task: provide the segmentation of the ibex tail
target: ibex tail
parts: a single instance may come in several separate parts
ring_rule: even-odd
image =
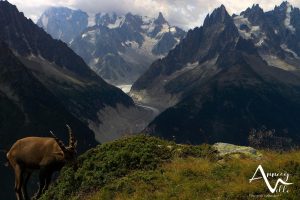
[[[10,165],[9,161],[7,155],[8,157],[8,151],[3,149],[1,149],[0,152],[5,154],[6,163],[5,161],[4,166],[9,167]]]

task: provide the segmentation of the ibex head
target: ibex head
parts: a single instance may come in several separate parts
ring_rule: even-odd
[[[75,161],[77,152],[76,149],[77,145],[77,141],[74,136],[70,127],[67,123],[66,126],[68,130],[69,136],[69,143],[67,147],[59,138],[56,137],[56,136],[51,130],[50,133],[53,137],[63,152],[64,154],[64,158],[66,162],[71,162],[73,163]]]

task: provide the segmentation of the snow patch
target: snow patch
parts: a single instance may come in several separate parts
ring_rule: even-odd
[[[169,32],[170,30],[170,26],[167,24],[163,24],[161,31],[157,34],[157,37],[159,37],[163,35],[165,33]]]
[[[142,45],[140,45],[135,41],[125,41],[126,46],[128,46],[130,47],[139,53],[143,55],[148,55],[152,54],[152,50],[157,43],[158,41],[157,39],[153,38],[150,37],[145,34],[142,34],[144,38],[144,41]]]
[[[94,66],[97,64],[98,64],[98,63],[100,59],[99,57],[92,59],[91,65]]]
[[[171,33],[176,33],[176,28],[175,27],[171,27],[170,30]]]
[[[81,38],[82,37],[83,38],[87,37],[87,34],[86,33],[82,34]]]
[[[282,60],[276,56],[274,55],[262,55],[262,57],[268,64],[268,65],[282,69],[288,71],[294,71],[296,70],[295,66],[293,66],[289,64],[283,60]]]
[[[157,43],[158,41],[157,39],[153,38],[150,37],[145,34],[142,34],[144,38],[144,41],[142,45],[139,49],[140,53],[141,53],[145,55],[150,55],[152,54],[152,50]]]
[[[254,45],[257,46],[262,46],[264,42],[264,41],[266,38],[264,36],[263,38],[259,38],[261,39]]]
[[[142,20],[144,24],[150,24],[155,20],[153,18],[146,16],[142,16]]]
[[[295,33],[296,29],[291,25],[291,17],[292,7],[288,2],[287,6],[286,15],[286,19],[285,17],[284,23],[285,27],[293,33]]]
[[[117,87],[121,89],[125,94],[126,92],[126,94],[130,92],[132,85],[117,85]]]
[[[156,26],[154,23],[154,19],[152,18],[146,17],[142,17],[143,24],[141,26],[142,29],[148,33],[149,33],[153,32]]]
[[[282,44],[281,47],[283,50],[287,52],[292,54],[295,58],[300,59],[300,58],[297,54],[297,53],[292,50],[288,48],[286,44]]]
[[[45,15],[43,15],[42,19],[42,23],[44,28],[47,28],[49,18],[48,20],[48,17]]]
[[[58,39],[61,39],[63,34],[63,31],[60,29],[58,32],[58,36],[59,34]]]
[[[90,27],[96,25],[96,23],[95,14],[90,14],[88,17],[88,26]]]
[[[134,49],[138,49],[139,48],[139,44],[135,41],[125,41],[125,44],[130,47]]]
[[[121,26],[124,22],[125,18],[123,17],[118,17],[114,24],[109,24],[106,26],[110,29],[113,29],[121,27]]]
[[[153,48],[158,41],[156,39],[148,37],[149,36],[144,35],[144,40],[145,40],[142,46],[142,50],[143,49],[148,52],[151,52]]]
[[[256,41],[255,46],[262,46],[264,42],[267,38],[265,34],[265,33],[262,32],[260,27],[258,26],[253,26],[249,20],[242,15],[240,16],[238,16],[234,17],[234,22],[236,26],[238,29],[240,35],[245,39],[249,39],[254,40]],[[244,25],[248,27],[250,29],[248,30],[243,30],[242,31],[241,26]]]
[[[68,20],[68,21],[72,19],[73,15],[71,14],[68,16],[67,16],[66,20]]]
[[[88,37],[88,41],[92,44],[95,44],[96,42],[97,32],[98,34],[100,30],[91,30],[86,33],[81,36],[84,37]]]

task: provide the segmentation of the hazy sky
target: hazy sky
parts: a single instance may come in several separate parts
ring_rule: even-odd
[[[114,11],[121,14],[129,12],[136,14],[145,15],[153,17],[157,16],[159,11],[163,13],[166,19],[172,24],[187,29],[202,25],[203,20],[208,13],[212,12],[213,9],[223,4],[225,5],[230,14],[238,13],[253,5],[259,3],[264,10],[274,9],[275,5],[280,5],[283,0],[9,0],[10,3],[17,5],[18,9],[35,22],[45,9],[50,6],[64,6],[85,11],[90,14],[101,12],[110,12]],[[296,7],[300,7],[300,0],[290,0],[289,2]]]

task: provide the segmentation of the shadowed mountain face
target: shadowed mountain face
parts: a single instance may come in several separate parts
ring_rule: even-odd
[[[109,82],[117,85],[122,84],[130,84],[138,78],[155,59],[165,56],[170,50],[174,48],[185,35],[184,31],[177,27],[170,26],[160,12],[157,18],[144,17],[128,13],[125,15],[120,16],[114,13],[101,13],[88,17],[80,11],[76,11],[65,8],[52,8],[44,12],[37,24],[42,27],[55,38],[59,38],[68,43],[73,50],[84,59],[95,72]],[[89,27],[82,29],[86,24],[80,22],[88,20],[90,22]],[[77,24],[73,30],[68,29],[75,23]],[[63,36],[68,37],[68,39],[63,38]]]
[[[67,123],[71,124],[73,130],[79,142],[78,149],[81,152],[96,145],[93,132],[82,122],[74,117],[63,105],[58,98],[54,95],[34,77],[34,76],[12,52],[5,44],[1,43],[0,46],[0,106],[1,110],[0,117],[0,148],[8,150],[14,141],[23,137],[35,135],[38,136],[49,136],[49,130],[53,130],[57,136],[67,142],[67,132],[64,126]],[[0,185],[1,189],[0,196],[1,199],[15,199],[13,187],[14,180],[11,169],[1,166],[0,173],[1,178]],[[5,154],[1,152],[1,163],[5,163]]]
[[[289,18],[289,13],[297,13],[298,9],[290,8],[288,3],[283,3],[280,7],[276,7],[274,11],[264,13],[257,5],[250,8],[239,16],[229,16],[224,6],[217,9],[211,14],[207,16],[202,27],[189,31],[186,38],[164,58],[154,62],[146,73],[141,76],[134,84],[131,91],[132,96],[143,102],[151,102],[165,111],[156,118],[146,129],[148,133],[170,139],[175,137],[178,142],[195,144],[205,142],[214,143],[219,141],[239,144],[247,144],[249,131],[253,128],[259,128],[264,125],[277,130],[277,134],[284,137],[292,138],[294,142],[299,143],[300,117],[296,117],[300,114],[300,87],[299,67],[300,61],[296,50],[287,42],[289,37],[293,37],[296,45],[300,40],[296,40],[298,27],[291,25],[297,17],[291,15],[291,24],[287,22]],[[275,36],[276,27],[281,28]],[[274,38],[267,36],[275,34]],[[282,20],[280,16],[286,16]]]
[[[73,52],[65,43],[53,39],[40,28],[35,25],[32,21],[25,18],[22,13],[19,13],[15,7],[7,2],[1,2],[1,16],[0,25],[5,28],[1,29],[0,34],[0,39],[5,42],[14,53],[42,84],[63,102],[72,114],[79,118],[86,119],[91,119],[96,118],[96,111],[104,107],[104,105],[115,105],[119,103],[129,106],[132,105],[132,100],[118,89],[106,83],[89,68],[80,57]]]
[[[58,137],[67,142],[68,136],[66,129],[65,124],[70,124],[79,143],[78,148],[80,153],[96,145],[93,132],[82,122],[72,115],[65,107],[58,98],[49,91],[23,64],[12,52],[5,44],[1,43],[0,46],[0,106],[1,110],[0,117],[0,148],[8,150],[15,141],[26,136],[43,136],[50,137],[49,130],[53,130]],[[12,176],[12,169],[1,167],[0,172],[1,179],[0,184],[1,189],[0,196],[1,199],[14,199],[14,176]],[[1,152],[1,163],[5,163],[5,154]]]
[[[81,58],[77,55],[64,43],[54,39],[17,10],[17,8],[6,1],[0,1],[0,110],[0,149],[9,149],[16,140],[28,136],[49,136],[49,130],[51,130],[60,138],[66,141],[67,137],[67,132],[65,124],[70,124],[78,141],[78,148],[79,152],[84,151],[97,144],[94,133],[89,129],[89,122],[100,123],[98,116],[98,112],[108,106],[113,109],[118,105],[122,105],[125,107],[133,107],[133,101],[125,94],[121,90],[110,85],[105,82],[90,69]],[[13,182],[13,176],[7,172],[12,170],[1,167],[0,172],[1,179],[0,184],[0,199],[14,199]],[[5,161],[5,155],[1,153],[1,161]]]
[[[91,145],[95,145],[94,137],[92,133],[83,122],[81,122],[70,113],[56,96],[43,85],[34,75],[12,52],[5,43],[1,43],[0,48],[0,80],[1,112],[1,122],[0,126],[2,147],[8,148],[14,141],[22,137],[32,135],[37,135],[41,134],[47,137],[50,129],[55,129],[59,130],[59,136],[67,140],[68,136],[64,127],[66,123],[72,124],[74,131],[78,133],[76,136],[80,142],[79,148],[82,150],[87,148]]]

